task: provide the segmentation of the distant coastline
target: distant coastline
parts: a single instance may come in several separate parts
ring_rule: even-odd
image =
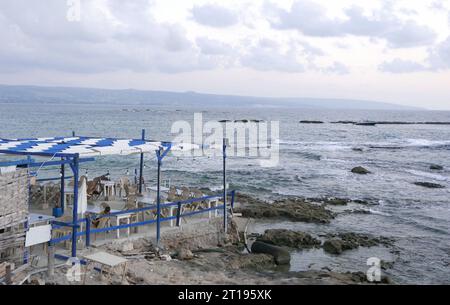
[[[230,107],[287,108],[330,109],[380,110],[426,111],[425,108],[412,107],[382,102],[362,100],[319,98],[286,97],[282,98],[229,95],[209,94],[190,92],[148,91],[129,89],[122,90],[87,88],[67,87],[21,86],[0,85],[0,103],[69,103],[90,104],[94,103],[117,104],[125,103],[139,105],[162,105],[207,107],[224,106]]]

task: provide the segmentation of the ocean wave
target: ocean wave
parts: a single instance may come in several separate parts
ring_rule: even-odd
[[[344,142],[322,141],[316,141],[312,142],[304,141],[283,141],[283,140],[279,142],[282,147],[285,146],[298,148],[303,150],[306,149],[328,151],[349,150],[353,148],[355,144],[354,143]]]
[[[411,139],[397,139],[390,141],[366,142],[346,142],[324,141],[304,141],[282,140],[278,143],[283,147],[299,149],[307,149],[329,151],[348,150],[357,147],[361,147],[387,149],[419,148],[435,148],[450,147],[450,141],[438,140],[432,140],[420,138],[415,138]]]
[[[449,177],[448,177],[438,174],[427,172],[416,170],[406,170],[406,172],[416,176],[428,178],[439,181],[448,181],[450,180]]]
[[[418,139],[410,139],[390,141],[376,142],[372,142],[361,144],[370,148],[379,148],[392,149],[415,148],[439,148],[446,147],[450,146],[450,141],[434,140],[422,139],[416,138]]]

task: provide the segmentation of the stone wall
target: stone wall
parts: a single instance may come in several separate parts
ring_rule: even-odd
[[[25,229],[24,225],[28,216],[28,203],[29,185],[28,170],[19,170],[9,173],[0,174],[0,262],[5,261],[12,261],[20,264],[23,260],[23,254],[25,243]]]

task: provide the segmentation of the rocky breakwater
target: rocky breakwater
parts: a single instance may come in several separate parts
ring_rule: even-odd
[[[283,219],[291,221],[295,221],[313,223],[329,223],[335,216],[333,212],[327,209],[322,205],[315,203],[309,202],[301,198],[277,200],[272,203],[253,199],[246,198],[246,201],[240,201],[243,205],[235,209],[235,212],[241,213],[243,217],[260,219],[264,218],[275,219]]]

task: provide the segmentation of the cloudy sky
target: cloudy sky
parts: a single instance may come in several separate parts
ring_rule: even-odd
[[[181,91],[266,96],[326,97],[376,100],[436,109],[450,109],[450,0],[424,0],[335,0],[251,0],[197,0],[82,0],[78,17],[77,0],[0,0],[0,84],[46,85]]]

